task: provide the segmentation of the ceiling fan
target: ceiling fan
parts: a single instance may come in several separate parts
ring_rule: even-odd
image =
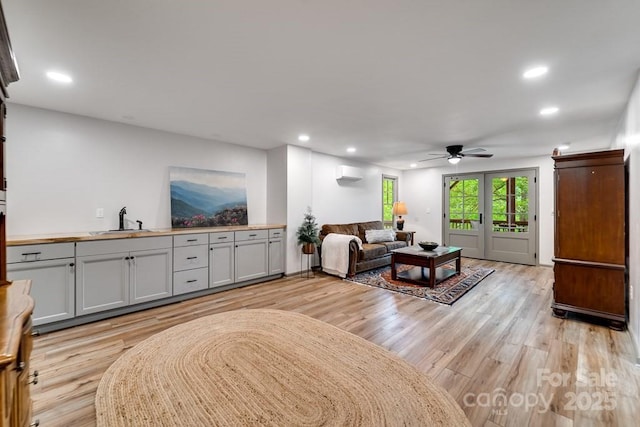
[[[428,159],[420,160],[420,162],[443,158],[447,158],[450,164],[456,164],[464,157],[472,157],[489,158],[494,155],[490,153],[481,153],[487,150],[480,148],[475,148],[463,151],[463,145],[451,145],[446,147],[447,154],[428,154],[431,156],[437,156]]]

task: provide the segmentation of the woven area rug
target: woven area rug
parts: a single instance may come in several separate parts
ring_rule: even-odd
[[[387,266],[365,272],[359,273],[352,278],[348,278],[344,280],[382,288],[430,300],[444,304],[451,305],[495,270],[481,267],[462,267],[460,275],[453,276],[436,285],[434,288],[416,285],[398,280],[391,280],[391,267]],[[402,271],[413,267],[406,265],[400,265],[397,271]],[[453,266],[444,266],[448,268],[456,268]]]
[[[275,310],[239,310],[205,317],[170,328],[143,341],[122,355],[105,373],[98,387],[95,401],[98,426],[321,426],[395,426],[470,425],[462,410],[447,392],[413,367],[385,349],[333,326],[301,314]]]

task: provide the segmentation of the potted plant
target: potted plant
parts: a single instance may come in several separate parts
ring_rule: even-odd
[[[315,216],[312,214],[310,206],[304,215],[304,219],[302,223],[298,228],[296,233],[299,246],[302,245],[302,252],[305,254],[313,254],[315,251],[315,245],[320,244],[318,223],[317,225]]]

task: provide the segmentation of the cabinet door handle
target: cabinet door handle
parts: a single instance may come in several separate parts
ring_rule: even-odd
[[[30,252],[22,253],[23,256],[36,255],[41,255],[41,252],[39,251],[37,252]]]
[[[196,242],[199,240],[197,239],[187,239],[187,242]]]
[[[25,368],[26,366],[25,362],[19,362],[17,366],[14,370],[18,372],[22,372]]]
[[[192,280],[187,280],[186,283],[193,283],[198,281],[195,279],[190,279]]]
[[[227,236],[220,236],[222,237],[217,237],[218,240],[225,239],[227,239]]]
[[[196,259],[199,257],[195,256],[191,256],[193,257],[188,257],[185,259],[189,260]]]
[[[123,259],[128,260],[131,258],[128,256]]]
[[[255,237],[258,235],[256,234],[249,234],[249,237]]]
[[[69,265],[70,267],[74,267],[75,265],[75,263],[70,263]]]

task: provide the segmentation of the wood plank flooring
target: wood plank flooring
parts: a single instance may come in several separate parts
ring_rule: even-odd
[[[550,268],[463,259],[463,265],[481,265],[497,270],[451,307],[380,289],[352,283],[319,273],[313,278],[290,277],[250,286],[51,333],[35,338],[32,365],[39,373],[39,384],[32,386],[34,416],[45,426],[95,426],[94,402],[95,392],[102,374],[123,352],[150,336],[171,326],[206,315],[243,308],[270,308],[300,312],[360,336],[397,354],[439,383],[455,398],[475,426],[636,426],[639,403],[640,373],[629,334],[579,320],[563,320],[552,317],[550,310],[553,276]]]

